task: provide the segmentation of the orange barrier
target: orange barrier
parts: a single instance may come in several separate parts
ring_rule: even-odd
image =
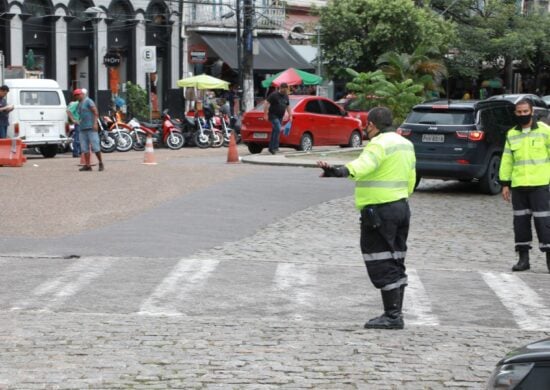
[[[145,151],[144,160],[143,164],[148,165],[156,165],[157,163],[154,154],[153,140],[151,135],[148,135],[146,140]]]
[[[239,163],[240,161],[234,132],[231,132],[230,140],[229,145],[227,159],[227,163]]]
[[[23,149],[26,147],[20,139],[11,138],[13,139],[0,139],[0,166],[21,167],[27,160],[23,153]]]

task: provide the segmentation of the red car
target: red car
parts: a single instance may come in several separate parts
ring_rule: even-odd
[[[366,140],[366,129],[368,122],[368,111],[364,111],[354,107],[354,103],[357,99],[353,97],[349,98],[347,97],[341,99],[336,102],[338,104],[345,110],[349,112],[352,116],[357,118],[361,120],[363,132]]]
[[[358,147],[362,144],[362,128],[360,120],[353,117],[347,113],[333,101],[325,97],[306,95],[307,96],[289,95],[293,118],[290,132],[287,136],[281,128],[280,141],[280,146],[292,147],[298,150],[307,151],[311,150],[313,146],[328,146],[332,145]],[[264,120],[264,106],[262,102],[253,109],[243,115],[241,132],[242,140],[247,145],[250,152],[254,154],[259,153],[268,146],[271,134],[271,122]],[[283,128],[287,121],[286,116],[283,122]]]

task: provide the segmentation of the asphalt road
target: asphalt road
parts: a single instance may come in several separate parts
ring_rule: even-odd
[[[512,348],[550,335],[549,275],[542,254],[532,251],[532,270],[522,273],[509,272],[514,261],[511,206],[496,196],[481,195],[472,183],[423,181],[410,201],[413,215],[407,259],[409,280],[404,307],[406,327],[403,331],[363,330],[362,323],[381,312],[380,293],[369,284],[358,247],[358,216],[353,206],[353,184],[343,179],[320,179],[315,169],[225,163],[225,150],[185,149],[179,152],[156,151],[159,166],[141,166],[142,155],[135,153],[108,155],[105,172],[80,173],[73,158],[63,157],[51,160],[31,159],[23,169],[0,169],[3,229],[0,238],[0,389],[168,389],[307,389],[482,389],[496,362]]]

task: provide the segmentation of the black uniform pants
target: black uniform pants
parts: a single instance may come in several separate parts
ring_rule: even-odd
[[[550,193],[546,187],[529,190],[520,190],[512,189],[513,220],[516,251],[527,251],[531,249],[532,238],[531,217],[533,217],[535,228],[539,242],[539,248],[544,252],[550,252]]]
[[[406,241],[408,236],[410,216],[410,210],[407,200],[403,199],[395,202],[379,205],[364,207],[361,212],[361,236],[360,241],[361,249],[369,277],[375,287],[384,290],[391,290],[407,284],[407,277],[404,262],[407,249]],[[379,224],[371,222],[377,215]]]

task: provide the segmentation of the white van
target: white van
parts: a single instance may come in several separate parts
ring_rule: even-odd
[[[5,84],[10,88],[7,98],[7,103],[14,105],[14,110],[9,113],[9,126],[7,132],[8,137],[20,138],[28,147],[37,147],[44,157],[54,157],[60,148],[70,141],[68,137],[68,124],[66,110],[66,102],[62,91],[57,82],[49,79],[6,79]]]

